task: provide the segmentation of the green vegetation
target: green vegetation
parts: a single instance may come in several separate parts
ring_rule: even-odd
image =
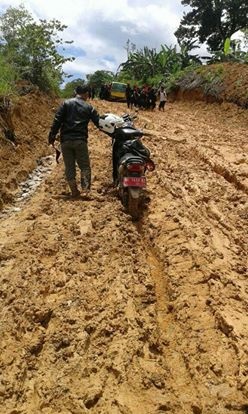
[[[100,70],[99,70],[91,74],[86,75],[87,82],[91,85],[98,89],[100,88],[102,84],[104,84],[111,83],[115,78],[114,73],[110,71]]]
[[[239,41],[233,41],[229,38],[228,37],[225,41],[223,50],[217,51],[215,52],[209,60],[208,63],[227,62],[231,62],[248,63],[248,55],[247,51],[241,50],[240,43]]]
[[[176,46],[161,45],[160,51],[146,47],[142,50],[136,50],[129,53],[128,60],[119,66],[118,80],[123,81],[131,80],[131,83],[147,83],[156,85],[161,82],[165,82],[172,76],[173,76],[188,66],[201,64],[199,58],[190,54],[186,44],[178,52]]]
[[[67,27],[54,19],[50,21],[41,20],[37,23],[25,8],[22,5],[17,8],[9,7],[4,14],[0,15],[0,29],[1,33],[0,44],[0,56],[3,66],[11,68],[11,83],[10,79],[2,80],[0,93],[4,93],[5,90],[13,87],[13,81],[24,80],[38,86],[40,90],[51,93],[59,93],[59,86],[65,75],[62,68],[62,64],[75,58],[65,58],[58,52],[58,48],[63,45],[62,39],[57,35]]]
[[[193,68],[188,67],[173,77],[171,77],[167,86],[168,91],[173,91],[179,88],[183,91],[197,90],[201,90],[204,95],[215,97],[217,100],[223,89],[223,78],[219,75],[218,69],[213,71],[208,71],[208,67],[202,67],[196,70]]]
[[[79,78],[77,79],[76,79],[67,83],[66,84],[64,88],[61,92],[61,96],[64,98],[69,98],[73,96],[75,90],[78,85],[81,85],[85,83],[85,80]]]
[[[5,95],[5,96],[15,92],[15,87],[16,75],[14,70],[12,66],[5,60],[3,56],[0,55],[0,95]]]
[[[110,83],[115,80],[115,78],[114,73],[110,71],[99,70],[91,74],[87,74],[86,76],[86,80],[78,78],[78,79],[69,82],[65,85],[64,89],[61,90],[61,96],[64,98],[69,98],[73,96],[76,86],[80,84],[81,85],[86,83],[86,81],[89,86],[94,87],[94,89],[98,92],[99,92],[101,85]]]
[[[156,49],[150,50],[147,47],[142,50],[130,52],[127,61],[120,66],[120,71],[118,74],[118,79],[123,81],[125,79],[131,79],[130,83],[140,86],[145,83],[156,87],[161,84],[164,84],[168,93],[178,87],[178,80],[186,74],[186,73],[191,72],[196,68],[201,65],[201,61],[197,55],[192,55],[189,51],[195,48],[194,42],[186,44],[183,44],[179,50],[174,46],[161,45],[160,51],[156,51]]]
[[[200,44],[206,42],[211,52],[223,50],[226,39],[239,30],[247,29],[248,25],[248,5],[247,0],[182,0],[181,3],[186,6],[190,6],[191,10],[185,13],[175,34],[178,40],[179,44],[186,41],[198,40]]]

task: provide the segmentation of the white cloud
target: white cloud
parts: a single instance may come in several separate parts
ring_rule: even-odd
[[[75,0],[71,3],[58,0],[0,0],[0,9],[3,10],[10,6],[18,7],[22,2],[35,18],[50,19],[55,18],[69,27],[63,33],[64,40],[74,40],[73,46],[82,50],[82,55],[77,57],[75,61],[66,63],[64,68],[66,72],[79,73],[83,76],[88,73],[92,73],[97,70],[110,70],[115,72],[120,64],[126,60],[125,46],[128,39],[140,49],[146,46],[159,49],[160,45],[165,43],[169,45],[177,43],[173,34],[179,25],[182,14],[182,8],[180,0],[139,0],[119,0],[115,2],[111,0]],[[106,55],[111,58],[106,60]],[[69,52],[69,46],[65,47]]]

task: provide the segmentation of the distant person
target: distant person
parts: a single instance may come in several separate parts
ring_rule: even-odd
[[[161,112],[162,109],[164,111],[165,104],[167,100],[167,96],[165,88],[162,86],[161,85],[159,92],[159,104],[158,108]]]
[[[156,91],[154,87],[153,87],[151,88],[150,88],[148,93],[149,107],[150,108],[153,110],[156,108]]]
[[[133,89],[132,99],[133,105],[137,108],[139,107],[140,99],[140,89],[136,86],[134,86]]]
[[[131,109],[132,109],[132,92],[133,92],[131,87],[129,83],[127,83],[125,94],[126,98],[127,107]]]
[[[61,148],[65,167],[65,173],[68,184],[70,188],[72,197],[76,197],[80,195],[76,181],[76,162],[81,171],[81,184],[82,190],[86,193],[90,190],[91,184],[91,169],[87,143],[88,139],[88,124],[90,120],[98,127],[99,125],[99,115],[92,105],[87,103],[88,95],[88,87],[79,85],[75,88],[76,96],[63,102],[58,109],[55,115],[48,138],[49,144],[54,145],[57,133],[60,131]]]

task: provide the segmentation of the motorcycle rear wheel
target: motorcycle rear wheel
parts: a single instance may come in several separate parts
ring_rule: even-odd
[[[140,201],[139,198],[133,198],[130,192],[128,194],[127,207],[127,211],[131,216],[132,218],[136,220],[140,217],[139,202]]]

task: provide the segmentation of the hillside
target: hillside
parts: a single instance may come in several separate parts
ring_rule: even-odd
[[[199,67],[196,71],[187,71],[176,83],[176,91],[173,95],[174,99],[204,100],[208,102],[232,102],[244,108],[248,108],[248,64],[230,63],[220,63],[212,65]]]
[[[70,200],[63,195],[67,189],[63,174],[63,163],[56,164],[54,155],[47,145],[47,136],[57,103],[41,94],[30,94],[22,97],[12,111],[18,146],[16,148],[0,136],[0,170],[2,209],[0,216],[0,308],[1,315],[0,342],[1,363],[0,398],[1,414],[163,414],[244,414],[248,412],[247,351],[248,335],[247,292],[248,174],[247,110],[228,102],[208,104],[204,102],[186,101],[169,102],[164,112],[140,111],[136,125],[151,132],[153,136],[142,139],[150,149],[157,170],[147,175],[149,201],[140,222],[133,222],[123,209],[115,191],[111,187],[111,140],[91,125],[89,138],[93,177],[93,185],[90,199]],[[100,113],[109,112],[121,114],[127,110],[125,104],[95,100],[94,104]],[[18,186],[36,167],[41,168],[30,179],[40,184],[34,192],[27,192],[27,185]]]

